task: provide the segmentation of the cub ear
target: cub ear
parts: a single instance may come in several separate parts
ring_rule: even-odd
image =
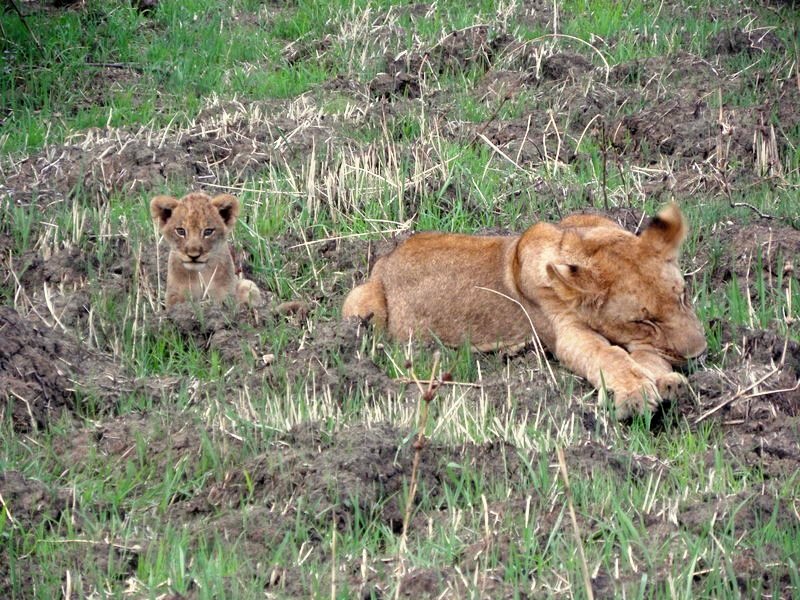
[[[221,194],[212,198],[211,202],[216,208],[225,225],[226,229],[230,230],[237,220],[239,213],[239,203],[236,197],[229,194]]]
[[[158,223],[159,227],[164,227],[172,215],[174,208],[179,204],[179,200],[170,196],[161,195],[153,198],[150,204],[150,211],[152,219]]]
[[[588,273],[586,268],[574,264],[556,263],[549,263],[546,267],[546,271],[553,287],[559,297],[567,301],[585,297],[590,295],[591,281],[591,277]]]
[[[668,259],[676,258],[681,244],[687,235],[687,227],[686,222],[677,204],[672,202],[660,211],[640,234],[641,243],[646,247]]]

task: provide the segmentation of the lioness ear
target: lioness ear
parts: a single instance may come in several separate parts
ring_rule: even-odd
[[[558,296],[565,300],[570,300],[589,295],[587,284],[591,283],[587,280],[588,276],[586,269],[573,264],[554,263],[550,263],[546,265],[546,270],[551,283]]]
[[[170,218],[175,207],[181,201],[171,196],[160,195],[153,198],[150,204],[150,211],[152,219],[158,223],[159,227],[164,227],[164,226]]]
[[[685,220],[677,204],[673,202],[669,204],[656,215],[640,235],[641,243],[655,252],[664,256],[668,259],[677,257],[680,246],[687,234],[687,228]]]
[[[218,211],[227,229],[230,230],[237,220],[239,212],[239,204],[237,198],[228,194],[221,194],[214,197],[211,201]]]

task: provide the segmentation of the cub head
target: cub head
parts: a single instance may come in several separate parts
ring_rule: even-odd
[[[557,296],[577,311],[581,320],[610,341],[629,350],[644,349],[655,351],[672,364],[679,364],[704,352],[706,348],[704,330],[693,309],[691,298],[678,264],[679,249],[687,231],[686,223],[676,204],[670,204],[660,212],[637,237],[621,229],[605,228],[565,228],[558,261],[547,264],[547,275]]]
[[[235,223],[239,213],[239,204],[236,198],[227,194],[218,195],[212,198],[203,193],[193,192],[179,200],[169,196],[155,196],[150,203],[151,216],[158,225],[161,232],[186,269],[196,271],[200,271],[205,268],[211,254],[221,246],[226,246],[226,236]]]

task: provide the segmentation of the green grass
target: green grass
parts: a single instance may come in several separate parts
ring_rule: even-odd
[[[106,357],[111,372],[76,383],[75,405],[43,429],[22,433],[11,423],[18,398],[0,405],[0,477],[18,471],[42,493],[37,514],[0,484],[0,589],[20,598],[64,595],[116,597],[393,597],[401,571],[447,577],[457,597],[584,597],[585,591],[564,482],[556,467],[556,448],[565,448],[578,530],[590,573],[609,584],[607,595],[665,598],[778,596],[800,582],[796,553],[800,528],[790,509],[800,490],[797,476],[778,477],[738,447],[737,428],[712,418],[694,424],[675,406],[660,425],[647,416],[617,425],[588,386],[553,363],[554,383],[531,351],[513,357],[427,343],[408,347],[372,331],[354,343],[335,330],[343,297],[383,241],[410,230],[513,231],[587,207],[643,210],[649,215],[675,194],[692,226],[682,259],[709,342],[709,356],[689,373],[723,372],[744,387],[739,328],[763,329],[799,342],[800,284],[783,265],[794,257],[749,245],[750,262],[734,244],[737,231],[757,225],[787,232],[799,226],[800,128],[776,103],[791,81],[798,21],[790,8],[747,7],[757,27],[772,27],[786,50],[754,56],[709,57],[709,40],[723,29],[742,25],[739,3],[680,5],[613,4],[580,0],[558,4],[560,37],[552,37],[552,21],[533,19],[521,3],[438,1],[425,16],[411,3],[368,0],[278,3],[162,0],[149,16],[126,4],[94,0],[72,10],[24,8],[40,49],[13,11],[1,14],[0,109],[0,298],[29,319],[63,326],[87,348]],[[269,156],[259,169],[233,181],[206,177],[201,183],[233,187],[244,208],[232,239],[260,288],[276,303],[301,298],[312,308],[307,322],[265,311],[232,328],[242,348],[219,347],[209,333],[187,332],[160,311],[165,255],[151,260],[156,238],[146,206],[152,193],[183,194],[196,184],[177,179],[96,194],[92,179],[65,192],[28,192],[11,183],[25,157],[56,164],[58,155],[39,155],[93,128],[141,132],[141,139],[192,139],[201,135],[191,124],[204,109],[236,100],[282,132],[241,130],[241,144]],[[612,128],[617,120],[686,93],[670,59],[681,53],[697,54],[720,71],[722,107],[739,115],[763,107],[780,140],[781,176],[749,179],[753,156],[740,151],[720,174],[708,160],[685,169],[680,157],[606,146],[596,124],[583,128],[597,107]],[[488,23],[490,43],[505,34],[544,53],[577,52],[598,69],[571,82],[537,80],[502,101],[476,92],[494,72],[476,64],[436,63],[420,79],[421,99],[379,99],[367,89],[372,78],[403,50],[436,58],[447,33]],[[555,131],[544,142],[551,159],[508,160],[473,132],[549,113],[564,146],[577,152],[572,163],[552,161]],[[443,385],[431,406],[409,539],[402,543],[399,523],[407,500],[419,394],[414,382],[382,390],[388,379],[428,378],[436,361],[459,385]],[[77,249],[88,259],[77,281],[43,277],[42,263]],[[598,50],[611,68],[639,61],[631,80],[606,84]],[[307,152],[281,154],[276,139],[290,147],[315,127],[322,131]],[[642,81],[660,68],[641,61],[663,56],[665,82]],[[361,486],[360,460],[375,472],[375,487]],[[78,310],[65,305],[77,288],[89,291]],[[706,96],[707,111],[716,114],[719,95]],[[693,508],[709,513],[700,525],[691,522]],[[44,182],[59,181],[56,171],[42,171]],[[714,185],[727,176],[730,196]],[[542,147],[541,127],[529,138]],[[751,558],[763,570],[742,569]]]

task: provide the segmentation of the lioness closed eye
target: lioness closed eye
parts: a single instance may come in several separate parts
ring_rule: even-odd
[[[597,386],[605,385],[614,394],[617,417],[622,418],[656,406],[661,399],[674,396],[686,383],[671,367],[703,353],[707,349],[703,328],[693,310],[678,263],[678,250],[686,234],[686,224],[678,206],[670,203],[637,237],[606,218],[590,215],[573,215],[556,224],[536,223],[520,236],[484,237],[430,232],[417,234],[377,261],[368,281],[350,292],[343,306],[343,316],[369,319],[398,340],[434,336],[450,346],[468,341],[479,351],[518,346],[532,340],[531,321],[541,342],[567,367]]]
[[[219,303],[230,297],[234,297],[237,304],[259,304],[260,292],[253,282],[237,276],[226,237],[236,222],[239,212],[239,203],[235,197],[227,194],[218,195],[212,198],[203,193],[195,192],[178,199],[168,196],[158,196],[152,199],[150,206],[151,215],[171,247],[169,256],[166,292],[166,307],[188,300],[201,300],[207,298]]]

